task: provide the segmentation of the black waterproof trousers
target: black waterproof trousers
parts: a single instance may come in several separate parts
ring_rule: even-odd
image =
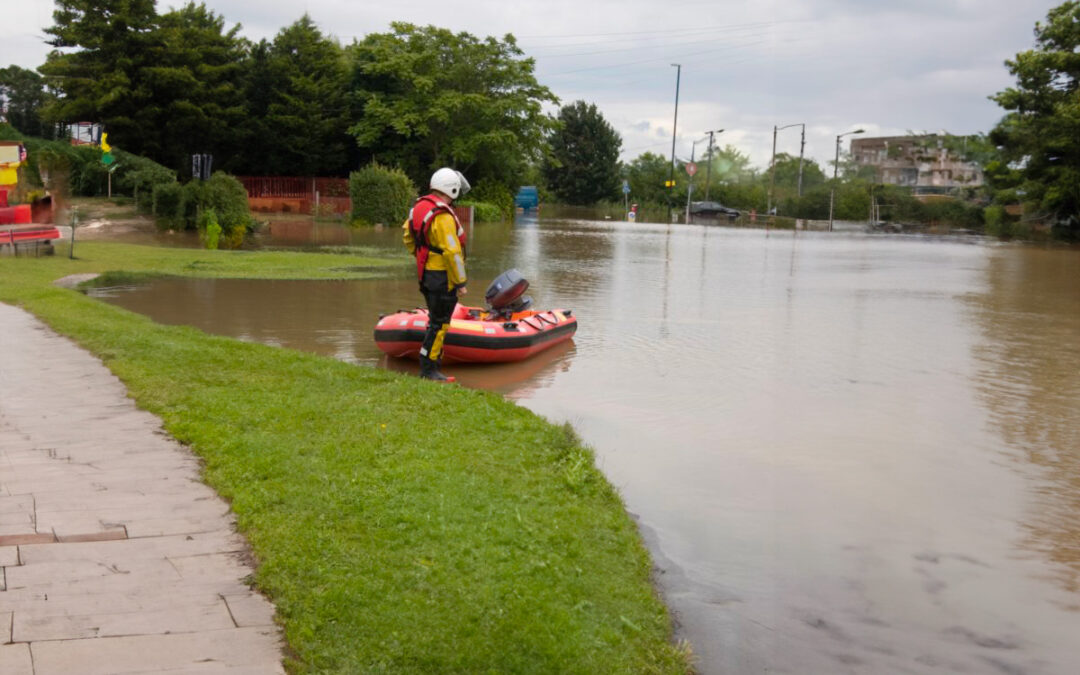
[[[450,319],[457,303],[457,296],[455,292],[448,289],[447,273],[443,271],[426,270],[421,281],[421,290],[426,300],[429,316],[427,328],[420,352],[421,359],[426,358],[437,364],[441,360],[445,336],[449,328]]]

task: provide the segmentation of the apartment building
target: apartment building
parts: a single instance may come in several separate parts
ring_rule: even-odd
[[[857,138],[851,141],[851,154],[857,165],[874,167],[878,183],[910,187],[915,195],[930,194],[945,194],[960,188],[982,186],[984,181],[982,169],[977,163],[963,160],[956,151],[949,151],[948,145],[955,147],[955,143],[946,143],[946,136],[938,134]]]

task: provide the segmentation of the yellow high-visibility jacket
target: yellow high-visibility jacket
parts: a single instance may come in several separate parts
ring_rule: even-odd
[[[424,269],[435,271],[446,271],[448,279],[448,290],[454,290],[467,284],[464,254],[458,232],[458,224],[454,217],[447,213],[438,213],[431,223],[428,235],[429,244],[439,249],[443,252],[430,251]],[[410,227],[410,223],[407,219],[403,225],[403,241],[407,249],[415,256],[416,244]]]

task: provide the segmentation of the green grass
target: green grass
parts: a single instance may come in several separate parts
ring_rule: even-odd
[[[23,306],[101,358],[123,380],[137,404],[161,417],[167,430],[205,459],[204,479],[230,502],[259,562],[254,582],[276,605],[292,654],[286,666],[294,673],[680,673],[688,671],[688,650],[671,642],[670,620],[651,583],[651,562],[620,499],[570,429],[552,424],[492,393],[436,384],[387,371],[358,367],[314,355],[208,335],[191,328],[158,325],[144,317],[52,285],[54,279],[73,273],[114,271],[261,278],[357,278],[375,269],[380,260],[322,254],[201,251],[90,243],[76,246],[78,258],[0,259],[0,301]]]

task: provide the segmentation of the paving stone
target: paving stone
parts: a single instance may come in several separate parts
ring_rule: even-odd
[[[34,499],[33,495],[26,494],[24,495],[13,495],[0,498],[0,522],[3,522],[2,517],[11,514],[32,514],[34,509]]]
[[[29,645],[25,644],[0,644],[0,673],[7,675],[35,675]]]
[[[142,558],[162,558],[192,556],[213,553],[241,552],[247,549],[242,537],[233,531],[222,529],[210,532],[134,539],[110,542],[69,543],[61,546],[53,545],[27,545],[19,548],[20,557],[25,564],[78,560],[93,560],[106,564]]]
[[[19,548],[16,546],[6,546],[4,547],[0,547],[0,567],[14,566],[19,564]]]
[[[49,588],[70,592],[85,588],[93,588],[95,592],[152,584],[167,584],[181,580],[181,575],[167,559],[136,559],[109,564],[92,560],[78,560],[25,564],[18,567],[6,568],[9,588],[29,590]]]
[[[64,533],[59,529],[53,529],[60,543],[97,542],[122,540],[127,538],[126,530],[122,527],[107,527],[99,531],[79,534],[68,534]]]
[[[0,612],[0,645],[9,643],[11,642],[12,626],[12,612]]]
[[[16,546],[24,544],[37,544],[55,542],[55,536],[51,533],[36,533],[22,534],[0,535],[0,547],[12,546]]]
[[[229,629],[236,626],[223,599],[207,594],[202,603],[175,604],[171,598],[158,598],[156,603],[143,603],[126,611],[117,611],[115,604],[94,614],[66,613],[79,610],[65,607],[62,612],[50,606],[47,614],[37,610],[15,612],[11,633],[13,641],[34,643],[43,640],[66,640],[83,638],[165,634]]]
[[[182,634],[104,638],[38,642],[31,645],[35,675],[112,675],[136,672],[167,672],[171,669],[195,672],[213,667],[262,669],[261,673],[283,673],[279,658],[268,658],[268,654],[276,654],[280,648],[275,631],[264,628],[243,628],[227,630]]]
[[[261,596],[253,591],[245,594],[224,596],[224,600],[227,604],[235,624],[240,627],[265,626],[274,626],[274,606]]]

